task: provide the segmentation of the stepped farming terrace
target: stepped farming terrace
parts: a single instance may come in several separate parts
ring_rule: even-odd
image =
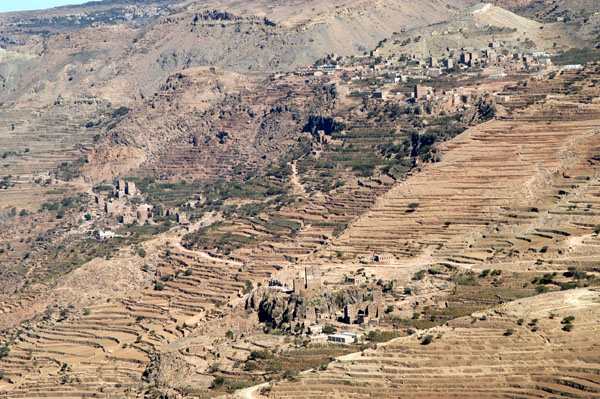
[[[538,398],[542,397],[565,398],[595,398],[600,391],[598,376],[600,357],[594,338],[599,315],[599,294],[598,290],[578,289],[547,294],[507,303],[498,308],[476,313],[471,317],[456,319],[442,326],[404,338],[399,338],[355,354],[344,356],[329,364],[325,371],[303,373],[296,381],[264,386],[259,390],[268,398],[321,398],[325,396],[350,398],[399,396],[409,398],[479,398],[483,397],[506,398]]]
[[[20,343],[7,354],[0,361],[3,371],[2,388],[9,397],[74,397],[97,394],[99,389],[106,395],[126,395],[140,389],[142,374],[147,365],[162,345],[189,334],[195,323],[209,323],[224,316],[218,308],[239,295],[245,287],[247,279],[265,277],[268,270],[244,267],[237,262],[202,256],[184,249],[170,248],[168,257],[163,252],[158,258],[155,283],[133,295],[106,299],[83,309],[68,306],[47,310],[44,316],[23,326],[14,336],[4,336],[7,341]]]
[[[581,102],[579,94],[574,97],[567,95],[548,95],[544,101],[534,104],[520,112],[500,117],[471,129],[439,147],[440,162],[426,165],[421,172],[409,177],[385,194],[372,209],[361,217],[341,236],[332,249],[358,255],[389,251],[402,259],[429,252],[440,257],[448,257],[453,253],[466,255],[464,264],[472,264],[468,257],[485,262],[499,250],[509,251],[514,246],[512,254],[539,252],[545,246],[551,248],[573,235],[563,221],[568,219],[577,235],[594,232],[594,195],[597,179],[596,156],[598,151],[597,124],[600,111],[595,103]],[[492,245],[491,237],[505,235],[505,231],[520,237]],[[476,238],[464,239],[475,232],[480,243],[486,240],[491,244],[487,248],[473,242]],[[547,224],[554,214],[562,226],[554,229]],[[553,78],[571,82],[570,73]],[[579,203],[579,211],[569,216],[568,211],[576,211]],[[595,90],[587,85],[583,92]],[[582,204],[588,198],[590,203]]]
[[[599,355],[592,337],[598,320],[598,288],[578,288],[598,285],[598,226],[597,209],[599,107],[589,99],[597,97],[592,68],[582,72],[566,72],[551,77],[549,83],[532,81],[519,86],[517,101],[531,90],[540,97],[518,112],[506,113],[502,109],[497,119],[476,126],[438,147],[439,162],[426,165],[393,187],[325,249],[345,254],[338,268],[347,273],[358,266],[348,259],[365,259],[378,253],[392,253],[396,270],[419,270],[411,280],[446,278],[457,284],[433,293],[433,308],[415,308],[444,322],[439,328],[422,325],[411,337],[399,338],[372,349],[339,358],[324,370],[304,373],[294,381],[259,386],[256,390],[269,397],[354,397],[399,395],[403,397],[597,397]],[[386,274],[378,265],[361,265],[381,277]],[[580,332],[573,334],[577,317],[582,321]],[[446,301],[444,312],[437,309],[439,301]],[[462,312],[472,316],[453,319]],[[577,88],[565,91],[559,88],[567,86]],[[439,316],[453,314],[450,320]]]
[[[100,132],[102,121],[111,119],[112,111],[106,102],[93,98],[63,100],[62,104],[40,108],[25,108],[14,105],[5,106],[0,113],[0,138],[2,142],[2,172],[3,206],[16,206],[20,209],[37,210],[45,196],[52,195],[52,190],[68,190],[73,188],[58,185],[57,179],[65,180],[73,177],[81,158],[85,156],[86,151]],[[58,176],[49,172],[58,168]]]

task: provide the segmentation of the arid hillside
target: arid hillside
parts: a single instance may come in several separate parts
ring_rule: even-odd
[[[600,324],[600,65],[595,48],[595,15],[580,2],[499,1],[494,4],[457,0],[216,1],[112,0],[43,11],[0,14],[0,398],[143,398],[152,399],[217,398],[595,398],[600,394],[600,352],[594,339]],[[569,15],[561,13],[567,4],[579,5]]]

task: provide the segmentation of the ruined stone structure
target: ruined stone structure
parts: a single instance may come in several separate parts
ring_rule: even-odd
[[[373,291],[372,295],[373,297],[373,302],[378,303],[383,303],[383,294],[381,290],[376,290],[378,291]]]

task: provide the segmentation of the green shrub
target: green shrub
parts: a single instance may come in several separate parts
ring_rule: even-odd
[[[574,321],[575,317],[573,316],[565,316],[561,322],[561,324],[570,324]]]
[[[222,376],[217,376],[212,382],[210,387],[213,388],[217,388],[223,386],[225,382],[225,378]]]
[[[573,324],[567,323],[562,326],[562,330],[568,332],[570,332],[573,328],[574,327]]]
[[[422,345],[429,345],[433,340],[433,335],[427,335],[422,339],[421,344]]]

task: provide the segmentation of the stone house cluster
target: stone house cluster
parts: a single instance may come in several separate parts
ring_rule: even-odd
[[[95,196],[95,202],[104,213],[108,215],[114,216],[122,223],[132,223],[135,219],[140,223],[151,221],[157,216],[174,216],[179,224],[185,225],[189,224],[187,214],[177,208],[164,208],[145,204],[137,205],[133,202],[127,202],[127,199],[139,198],[141,194],[133,181],[117,180],[113,190],[113,197],[108,199],[103,198],[100,194]],[[186,206],[191,207],[189,202]]]
[[[190,224],[186,213],[180,210],[179,208],[171,207],[164,208],[160,207],[154,207],[154,210],[158,216],[175,217],[178,224]]]
[[[371,324],[379,320],[383,315],[385,310],[384,307],[383,294],[381,290],[371,292],[373,297],[371,301],[368,301],[361,304],[347,304],[344,309],[344,313],[343,322],[349,324]]]
[[[290,321],[290,328],[293,332],[296,328],[296,326],[303,325],[307,327],[310,326],[314,326],[319,320],[320,316],[316,307],[312,306],[308,306],[304,312],[304,313],[293,319],[295,320]],[[311,328],[312,329],[315,327]]]
[[[116,198],[121,198],[125,196],[137,196],[138,192],[136,188],[135,183],[131,181],[118,180],[113,192]]]

